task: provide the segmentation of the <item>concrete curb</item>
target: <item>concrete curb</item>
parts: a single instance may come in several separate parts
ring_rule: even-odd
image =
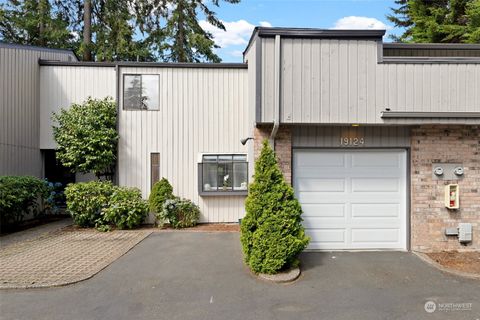
[[[453,270],[445,267],[433,260],[427,255],[421,252],[412,251],[412,253],[431,266],[443,272],[457,276],[463,277],[476,280],[480,280],[480,275],[464,272]]]
[[[301,273],[300,269],[301,268],[297,267],[286,271],[275,274],[266,274],[258,273],[260,274],[255,274],[255,276],[262,280],[270,282],[279,283],[284,283],[284,284],[293,282],[298,279]]]

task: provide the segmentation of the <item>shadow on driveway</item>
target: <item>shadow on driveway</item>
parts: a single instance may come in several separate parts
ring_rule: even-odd
[[[238,233],[215,233],[160,232],[152,234],[129,252],[91,279],[74,285],[60,288],[0,291],[1,319],[234,319],[394,319],[461,319],[476,320],[480,315],[480,282],[447,275],[429,266],[412,254],[399,252],[369,252],[351,253],[345,252],[305,253],[301,255],[303,274],[297,282],[287,285],[281,285],[263,282],[252,276],[243,264]],[[472,303],[471,310],[445,312],[438,309],[448,303]],[[438,307],[431,315],[424,310],[426,301],[434,301]]]

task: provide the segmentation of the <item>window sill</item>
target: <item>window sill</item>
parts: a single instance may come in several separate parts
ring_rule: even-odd
[[[199,191],[199,195],[203,197],[214,196],[247,196],[248,194],[248,190],[240,190],[236,191]]]

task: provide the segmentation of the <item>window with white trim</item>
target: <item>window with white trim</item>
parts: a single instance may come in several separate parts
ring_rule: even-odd
[[[247,194],[248,186],[248,164],[246,154],[204,154],[199,165],[199,193],[202,195],[219,195],[223,194],[228,195],[236,194],[241,195]]]

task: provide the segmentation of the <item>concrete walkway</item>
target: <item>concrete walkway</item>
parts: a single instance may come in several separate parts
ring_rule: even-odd
[[[13,288],[32,288],[56,286],[74,283],[91,277],[117,259],[150,234],[150,231],[116,231],[103,233],[92,229],[86,229],[74,230],[62,229],[68,222],[68,220],[46,225],[16,234],[8,235],[5,242],[2,236],[2,246],[0,250],[0,289]]]
[[[5,235],[0,237],[0,248],[24,241],[33,239],[54,231],[59,230],[67,226],[72,225],[72,218],[66,218],[61,220],[49,223],[48,223],[21,231]]]
[[[474,320],[480,317],[480,282],[445,274],[426,264],[413,254],[398,252],[326,253],[307,253],[302,255],[303,274],[297,282],[287,285],[274,284],[260,281],[251,275],[243,264],[238,233],[192,233],[158,232],[151,235],[122,257],[89,280],[65,287],[29,290],[0,290],[0,319],[122,319],[242,319],[343,319],[368,320],[403,319],[407,320],[439,319]],[[433,301],[437,309],[432,313],[425,312],[425,303]],[[462,303],[463,310],[458,310],[458,303]]]

